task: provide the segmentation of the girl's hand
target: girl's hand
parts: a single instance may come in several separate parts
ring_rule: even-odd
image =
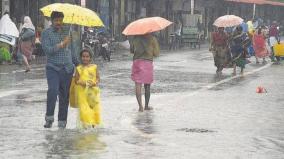
[[[91,87],[96,87],[97,86],[96,83],[93,83]]]
[[[96,86],[96,83],[91,80],[88,80],[86,83],[87,86],[92,87]]]
[[[77,83],[83,87],[87,86],[86,85],[86,83],[82,81],[80,81]]]
[[[79,80],[74,83],[83,87],[87,86],[86,85],[86,82]]]

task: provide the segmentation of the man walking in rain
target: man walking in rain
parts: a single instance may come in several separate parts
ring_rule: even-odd
[[[45,117],[46,122],[44,126],[46,128],[51,128],[54,120],[54,112],[57,99],[57,96],[59,96],[58,126],[60,128],[66,128],[69,99],[69,89],[73,73],[74,66],[73,62],[77,62],[71,52],[70,46],[71,39],[68,35],[68,28],[63,27],[63,22],[64,14],[61,12],[55,12],[55,11],[51,13],[51,18],[52,24],[50,27],[43,31],[42,36],[42,46],[44,51],[47,56],[46,73],[47,80],[48,84],[47,99],[47,107]]]

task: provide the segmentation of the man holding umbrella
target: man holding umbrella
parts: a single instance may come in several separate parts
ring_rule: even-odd
[[[71,39],[68,34],[69,28],[65,28],[63,25],[63,21],[64,15],[62,12],[53,11],[51,14],[51,18],[52,24],[50,27],[43,31],[41,39],[42,43],[43,50],[47,56],[46,73],[47,80],[48,84],[47,99],[47,107],[45,117],[46,122],[44,126],[46,128],[51,128],[54,120],[54,111],[57,99],[57,96],[59,96],[58,128],[66,128],[69,99],[69,89],[73,73],[74,66],[77,62],[76,57],[72,55],[70,41],[71,43]]]
[[[71,39],[69,36],[72,31],[69,29],[72,27],[63,27],[63,22],[73,25],[73,24],[91,27],[98,26],[104,26],[103,22],[95,12],[89,9],[79,6],[66,3],[54,3],[43,7],[40,9],[44,16],[50,17],[52,22],[51,27],[42,32],[42,47],[47,57],[46,73],[48,85],[47,100],[47,108],[45,117],[46,121],[44,128],[50,128],[54,120],[54,112],[57,96],[59,96],[59,101],[58,124],[59,128],[66,128],[66,123],[68,110],[69,100],[69,89],[72,77],[74,65],[78,65],[78,60],[76,54],[72,55],[75,45],[71,45]]]

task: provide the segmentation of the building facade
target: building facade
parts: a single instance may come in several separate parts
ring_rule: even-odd
[[[183,25],[194,25],[199,24],[204,32],[205,36],[206,36],[209,25],[218,17],[227,14],[232,14],[237,15],[248,20],[253,17],[253,4],[232,2],[225,0],[0,0],[1,14],[5,11],[10,11],[11,18],[18,24],[22,21],[24,15],[29,15],[36,26],[41,26],[44,22],[44,18],[39,9],[42,7],[51,3],[60,2],[76,4],[80,5],[82,2],[88,8],[98,13],[107,28],[109,29],[113,36],[120,40],[126,39],[121,33],[127,24],[141,17],[160,16],[170,20],[174,23],[164,31],[159,32],[160,40],[164,43],[168,43],[169,35],[175,31],[180,23]],[[255,13],[255,17],[270,21],[277,20],[279,23],[283,21],[283,6],[269,5],[256,5]]]

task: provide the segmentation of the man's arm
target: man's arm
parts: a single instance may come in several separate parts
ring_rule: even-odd
[[[215,32],[212,32],[211,35],[211,42],[210,40],[211,49],[214,49],[215,45]]]
[[[158,41],[154,36],[153,38],[153,43],[152,44],[154,49],[153,50],[153,56],[155,57],[159,56],[160,53],[160,49]]]
[[[133,41],[133,37],[129,37],[128,39],[130,46],[130,53],[133,54],[134,54],[134,50]]]

